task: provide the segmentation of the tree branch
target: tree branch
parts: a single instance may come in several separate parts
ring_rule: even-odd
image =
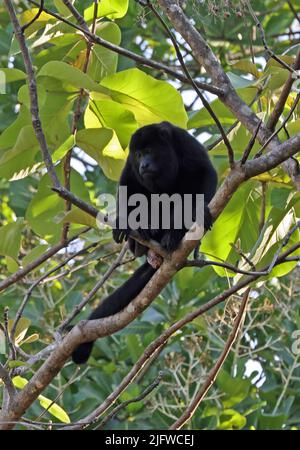
[[[61,242],[55,245],[38,258],[16,272],[10,276],[0,283],[0,292],[4,290],[10,286],[16,283],[23,278],[29,273],[35,269],[40,265],[49,259],[61,250],[66,247],[72,242],[77,239],[80,235],[85,233],[91,229],[89,228],[85,228],[66,241],[65,242]]]
[[[271,113],[266,126],[273,132],[278,121],[280,117],[284,110],[285,105],[293,84],[295,80],[291,73],[290,73],[288,78],[283,87],[281,91],[280,96],[274,107],[273,111]],[[297,54],[295,62],[293,67],[296,71],[300,69],[300,49]]]
[[[19,44],[23,57],[26,71],[28,78],[28,83],[30,102],[30,109],[32,117],[32,122],[35,134],[39,144],[48,173],[52,181],[54,187],[58,187],[60,183],[56,174],[51,156],[48,149],[44,133],[43,132],[39,115],[38,99],[37,92],[36,79],[31,59],[30,54],[26,45],[22,28],[18,20],[11,0],[4,0],[4,3],[11,19],[16,38]]]
[[[223,350],[216,363],[209,373],[205,382],[199,391],[189,405],[186,410],[181,416],[170,428],[172,430],[179,430],[191,419],[205,396],[215,381],[218,374],[231,350],[234,343],[236,339],[242,322],[246,311],[249,296],[250,288],[248,288],[244,293],[241,305],[231,333],[230,334]]]
[[[221,101],[227,106],[244,126],[254,135],[260,121],[256,115],[237,94],[230,81],[208,44],[205,40],[188,19],[178,4],[168,0],[158,0],[158,3],[166,14],[176,30],[185,40],[189,44],[198,63],[205,68],[212,80],[213,84],[219,87],[223,90],[224,94],[219,96]],[[284,162],[284,167],[295,184],[296,188],[300,190],[300,175],[296,169],[294,160],[289,160]],[[261,124],[257,137],[262,146],[267,139],[271,133],[265,125]],[[278,139],[274,139],[269,143],[268,150],[275,150],[279,143]]]

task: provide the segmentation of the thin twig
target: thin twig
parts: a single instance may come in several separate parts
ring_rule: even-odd
[[[262,121],[260,121],[256,129],[247,146],[243,154],[242,158],[240,162],[241,165],[244,165],[246,162],[255,143],[256,138],[258,134]]]
[[[259,275],[245,277],[236,284],[207,302],[206,304],[189,313],[184,317],[173,324],[157,338],[145,349],[143,354],[135,364],[116,389],[106,398],[102,404],[98,406],[95,410],[83,419],[79,421],[74,427],[72,425],[67,429],[80,429],[84,427],[86,423],[92,423],[93,419],[95,422],[117,399],[130,383],[131,384],[138,375],[142,369],[156,354],[177,331],[200,316],[221,303],[240,290],[259,278]],[[276,266],[277,265],[284,263],[288,257],[300,247],[300,243],[297,243],[277,258]]]
[[[61,250],[66,247],[72,242],[77,239],[83,234],[90,230],[90,227],[84,229],[77,233],[66,241],[58,243],[48,250],[42,255],[35,260],[30,263],[13,274],[0,283],[0,292],[6,289],[10,286],[16,283],[26,276],[29,273],[35,269],[40,265],[49,259]]]
[[[63,2],[68,9],[69,9],[71,13],[79,24],[83,29],[89,30],[88,26],[86,22],[82,16],[79,12],[75,7],[71,1],[67,0],[63,0]]]
[[[158,375],[152,383],[138,396],[132,399],[130,399],[121,403],[112,410],[101,422],[98,426],[93,429],[98,430],[105,428],[103,427],[118,414],[120,410],[124,409],[130,404],[135,403],[141,401],[147,397],[160,383],[162,380],[164,375],[163,371],[160,371]]]
[[[299,23],[300,25],[300,17],[294,6],[290,0],[287,0],[287,2],[289,6],[295,17],[295,18]]]
[[[76,252],[54,267],[40,277],[31,285],[26,294],[17,312],[10,334],[12,341],[14,341],[15,331],[18,323],[31,296],[33,291],[40,283],[58,270],[65,266],[69,261],[85,253],[92,248],[98,245],[98,243],[93,243],[88,246]]]
[[[4,366],[0,363],[0,377],[2,380],[7,390],[9,396],[12,401],[16,393],[16,390],[14,386],[11,378],[9,373]]]
[[[232,331],[229,336],[222,352],[214,366],[208,375],[206,380],[200,389],[197,394],[190,403],[183,414],[176,421],[170,428],[172,430],[179,430],[192,418],[200,404],[203,399],[215,381],[218,374],[231,350],[234,343],[236,339],[244,316],[247,306],[249,296],[250,288],[248,288],[244,293],[239,312],[235,321]]]
[[[300,94],[297,94],[297,95],[290,110],[288,114],[284,120],[279,128],[273,132],[259,150],[254,157],[255,158],[257,158],[261,156],[264,150],[272,140],[273,139],[274,139],[285,126],[289,120],[295,110],[300,99]]]
[[[300,75],[290,66],[287,63],[277,56],[275,54],[269,47],[267,43],[263,27],[252,7],[249,0],[244,0],[255,23],[259,31],[264,47],[268,54],[275,60],[283,67],[293,74],[295,79],[300,77]]]
[[[274,108],[270,115],[270,116],[267,122],[267,127],[273,132],[278,121],[280,117],[284,110],[285,105],[291,91],[292,86],[295,80],[292,73],[290,73],[288,78],[285,83],[282,89],[278,100],[274,106]],[[296,71],[300,69],[300,50],[299,48],[293,67]]]
[[[37,20],[43,11],[44,7],[44,0],[41,0],[41,3],[38,10],[36,14],[28,23],[23,25],[23,26],[21,27],[23,34],[25,30]]]
[[[13,360],[17,359],[16,358],[16,352],[14,344],[14,341],[11,339],[9,331],[9,318],[8,320],[9,308],[6,306],[5,305],[3,314],[4,316],[4,332],[6,340],[8,346],[10,351],[9,354],[9,358]]]
[[[127,251],[128,247],[128,242],[123,247],[118,257],[108,269],[99,281],[95,285],[91,290],[87,296],[78,304],[66,319],[62,322],[57,331],[58,333],[62,333],[65,329],[70,323],[79,313],[84,307],[94,296],[114,271],[121,263]]]

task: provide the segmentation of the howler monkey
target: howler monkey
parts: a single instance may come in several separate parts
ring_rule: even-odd
[[[196,194],[204,194],[204,225],[207,230],[212,224],[210,212],[207,205],[216,191],[217,179],[216,171],[211,163],[206,150],[200,143],[185,130],[166,122],[148,125],[137,130],[132,136],[129,147],[129,155],[120,179],[119,187],[127,187],[127,198],[134,194],[144,194],[149,201],[151,194],[178,194],[183,198],[184,194],[192,194],[193,202],[193,209],[195,208]],[[127,306],[142,290],[156,271],[150,264],[146,261],[124,284],[103,300],[87,319],[91,320],[106,317],[117,313]],[[147,240],[154,239],[168,252],[172,252],[177,248],[187,230],[184,226],[180,229],[175,227],[171,217],[170,229],[162,229],[160,221],[158,228],[140,227],[138,230],[142,238]],[[113,239],[120,244],[124,239],[128,239],[130,249],[136,257],[147,253],[148,249],[130,237],[130,227],[120,228],[120,209],[118,205],[117,210],[116,226],[113,232]],[[87,342],[78,346],[72,354],[73,361],[79,365],[86,362],[92,350],[93,342]],[[149,208],[148,215],[148,223],[151,224],[151,212]],[[128,204],[128,215],[132,209]]]

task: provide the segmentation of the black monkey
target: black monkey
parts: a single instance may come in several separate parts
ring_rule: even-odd
[[[139,129],[133,134],[129,146],[130,150],[128,158],[120,179],[119,186],[127,186],[127,197],[136,193],[143,194],[149,199],[152,194],[190,194],[204,194],[204,225],[207,230],[212,224],[210,212],[207,205],[215,193],[217,184],[217,174],[211,163],[206,150],[200,143],[185,130],[166,122],[157,124],[148,125]],[[91,320],[106,317],[117,313],[127,306],[142,290],[156,271],[149,263],[145,262],[123,285],[101,302],[88,318]],[[146,228],[138,230],[142,238],[147,240],[151,238],[159,242],[166,251],[171,252],[177,248],[187,230],[183,226],[180,230],[172,226],[172,217],[170,229],[152,229]],[[136,257],[147,253],[148,249],[130,237],[130,228],[120,229],[118,225],[121,219],[117,216],[116,227],[113,231],[113,237],[117,244],[128,238],[130,248]],[[72,354],[72,358],[75,363],[81,364],[86,362],[92,350],[93,342],[87,342],[78,346]],[[197,205],[193,197],[193,208]],[[133,209],[128,206],[128,214]]]

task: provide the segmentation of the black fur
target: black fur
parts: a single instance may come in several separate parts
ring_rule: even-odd
[[[149,200],[151,194],[204,194],[205,204],[205,213],[204,224],[206,229],[210,228],[212,224],[210,212],[207,205],[212,198],[216,190],[217,180],[216,172],[210,161],[206,150],[199,142],[186,131],[167,122],[163,122],[159,124],[148,125],[137,130],[131,138],[129,155],[120,179],[119,186],[127,186],[127,196],[137,193],[143,193]],[[104,300],[100,304],[89,317],[90,320],[106,317],[115,314],[120,311],[126,306],[138,295],[156,271],[146,262],[120,287]],[[153,239],[159,242],[166,251],[171,252],[177,248],[187,230],[183,228],[178,230],[172,227],[168,230],[159,229],[138,229],[144,239]],[[117,227],[113,231],[114,240],[119,243],[128,238],[130,249],[137,257],[147,253],[148,248],[138,243],[130,237],[130,229],[121,230]],[[73,361],[78,364],[86,362],[92,349],[93,342],[88,342],[80,345],[72,354]],[[133,208],[128,208],[128,215]],[[117,226],[120,221],[117,216]]]

